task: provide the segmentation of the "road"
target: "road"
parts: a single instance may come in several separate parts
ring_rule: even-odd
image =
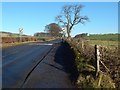
[[[16,88],[21,87],[21,86],[24,82],[27,76],[30,72],[44,57],[52,48],[54,43],[57,43],[61,41],[59,40],[55,40],[45,43],[33,43],[27,44],[11,47],[4,49],[2,49],[2,87],[5,88]]]
[[[71,65],[70,64],[71,60],[69,59],[68,58],[69,62],[68,63],[67,58],[65,61],[64,54],[66,57],[67,53],[66,55],[66,49],[62,47],[65,46],[61,43],[62,44],[56,44],[55,46],[45,58],[41,62],[34,70],[29,76],[26,81],[22,87],[23,88],[75,88],[75,87],[71,82],[70,76],[71,74],[66,67],[68,67],[69,69],[73,69],[72,65]],[[69,64],[71,66],[69,68],[68,66]],[[72,57],[70,56],[69,56],[70,58]]]

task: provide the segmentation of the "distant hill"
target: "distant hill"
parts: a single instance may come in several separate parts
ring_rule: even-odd
[[[87,33],[81,33],[83,34],[78,34],[73,38],[83,38],[87,36],[89,34]]]
[[[0,33],[0,37],[18,37],[20,35],[18,33],[14,33],[2,31]],[[23,34],[22,36],[29,36],[24,34]]]
[[[11,36],[12,33],[8,32],[1,31],[0,33],[0,37],[7,37]]]

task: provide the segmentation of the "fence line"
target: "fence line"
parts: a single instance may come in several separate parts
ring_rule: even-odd
[[[105,72],[107,71],[110,75],[113,80],[116,84],[116,87],[119,87],[120,85],[119,80],[120,80],[119,76],[120,78],[119,74],[120,76],[120,57],[118,53],[119,48],[117,47],[114,48],[105,46],[97,45],[96,46],[94,45],[89,44],[86,40],[77,40],[73,39],[75,40],[70,41],[72,42],[68,41],[71,45],[73,47],[77,49],[77,52],[78,50],[80,54],[87,59],[89,59],[93,62],[94,62],[96,63],[92,65],[95,66],[96,72],[96,76],[99,71]],[[95,51],[95,47],[97,48]]]
[[[102,62],[100,62],[105,68],[105,64],[102,63],[109,62],[106,67],[108,67],[110,63],[115,63],[117,66],[120,62],[120,56],[118,56],[118,52],[116,48],[110,49],[106,47],[100,45],[96,45],[99,47],[99,51],[100,55],[99,57]],[[77,48],[80,52],[81,54],[90,59],[96,60],[95,59],[95,46],[89,44],[84,40],[79,40],[79,42],[75,40],[69,43],[72,43],[73,46]]]

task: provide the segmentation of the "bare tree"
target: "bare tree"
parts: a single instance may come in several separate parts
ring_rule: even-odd
[[[81,16],[80,14],[81,10],[83,7],[83,5],[65,5],[67,6],[63,6],[61,15],[57,16],[56,19],[58,22],[63,24],[67,29],[68,38],[70,39],[71,35],[70,35],[72,28],[76,25],[80,23],[84,24],[86,20],[87,22],[88,18],[87,16]]]

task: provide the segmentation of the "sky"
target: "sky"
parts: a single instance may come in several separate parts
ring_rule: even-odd
[[[72,36],[74,36],[77,34],[83,33],[96,34],[116,33],[118,33],[118,3],[116,2],[68,2],[70,3],[66,2],[2,2],[2,27],[0,27],[0,31],[4,31],[8,32],[17,33],[19,32],[19,28],[24,28],[23,33],[28,35],[32,35],[37,32],[44,32],[45,26],[51,23],[54,23],[55,21],[55,17],[60,14],[61,10],[64,5],[77,4],[81,4],[85,6],[82,10],[81,13],[81,15],[90,17],[89,18],[89,21],[84,24],[79,24],[74,27],[71,33]]]

